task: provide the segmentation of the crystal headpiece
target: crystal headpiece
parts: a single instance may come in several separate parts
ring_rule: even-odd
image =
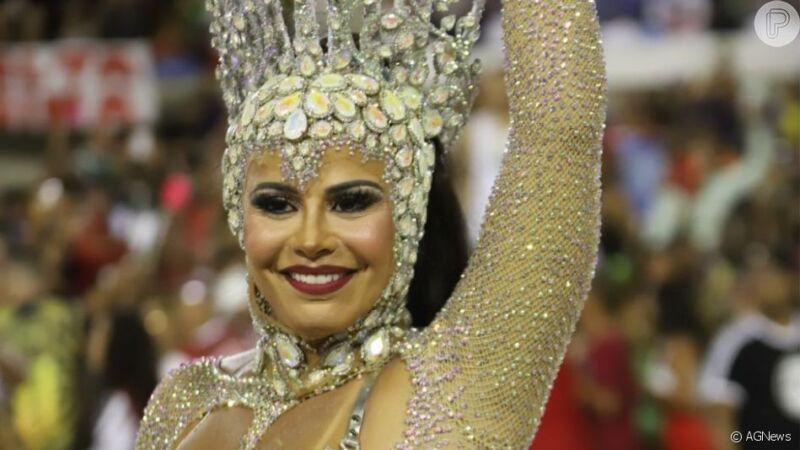
[[[458,18],[454,15],[444,15],[437,26],[431,21],[435,10],[445,14],[456,0],[396,0],[388,2],[369,0],[208,0],[208,8],[212,15],[212,43],[219,53],[218,76],[231,120],[227,138],[228,148],[224,161],[225,183],[225,203],[233,231],[241,237],[241,193],[246,157],[254,151],[268,148],[282,153],[285,176],[303,181],[314,175],[319,159],[320,142],[328,146],[348,144],[362,151],[366,157],[386,158],[388,181],[399,181],[403,166],[410,166],[416,153],[436,138],[446,147],[454,141],[465,122],[475,93],[474,80],[480,69],[477,61],[471,61],[470,52],[479,35],[479,21],[485,1],[476,1],[469,12]]]

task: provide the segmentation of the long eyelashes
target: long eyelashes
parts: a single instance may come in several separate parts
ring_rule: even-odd
[[[327,200],[328,208],[333,212],[345,214],[353,214],[365,211],[383,199],[383,193],[371,187],[362,186],[352,188],[331,194]],[[284,216],[299,210],[300,201],[283,193],[266,191],[254,193],[251,197],[251,205],[266,214],[276,216]]]
[[[375,204],[382,200],[382,194],[374,189],[366,187],[357,187],[333,195],[329,202],[332,211],[343,213],[357,213],[365,211]]]
[[[251,201],[252,206],[270,215],[285,215],[297,211],[297,208],[288,196],[281,194],[264,192],[262,193],[258,193],[252,196]]]

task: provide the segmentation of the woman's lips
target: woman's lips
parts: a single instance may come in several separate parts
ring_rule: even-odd
[[[297,290],[305,294],[315,296],[320,296],[330,294],[340,289],[349,282],[356,271],[344,267],[334,266],[320,266],[316,267],[306,266],[291,266],[281,271],[289,283],[293,287]]]

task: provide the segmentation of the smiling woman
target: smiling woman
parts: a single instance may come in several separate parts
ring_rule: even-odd
[[[281,173],[280,155],[265,152],[250,164],[245,185],[248,201],[244,209],[244,244],[250,276],[257,289],[267,301],[268,311],[256,304],[254,310],[266,321],[271,317],[307,342],[314,342],[343,331],[372,308],[392,275],[394,231],[389,187],[383,179],[384,167],[381,161],[375,160],[364,163],[359,156],[345,149],[325,151],[319,175],[301,190],[296,183],[287,183]]]
[[[445,13],[458,0],[326,0],[260,1],[210,0],[213,42],[220,54],[219,77],[231,119],[223,161],[224,201],[230,226],[244,248],[250,278],[252,318],[261,338],[253,351],[227,358],[203,360],[177,370],[161,383],[148,406],[137,443],[138,450],[191,449],[415,449],[526,448],[536,430],[547,397],[590,285],[598,242],[600,146],[605,109],[605,76],[595,5],[591,0],[504,0],[504,37],[508,60],[506,77],[512,125],[508,147],[479,240],[468,266],[444,307],[426,329],[412,328],[408,305],[417,305],[419,290],[409,290],[415,281],[441,276],[452,268],[415,274],[414,269],[442,256],[423,237],[429,217],[447,213],[432,173],[440,161],[433,147],[451,147],[468,116],[480,66],[470,58],[485,1],[475,0],[467,14],[432,20],[434,11]],[[323,34],[317,16],[327,20]]]

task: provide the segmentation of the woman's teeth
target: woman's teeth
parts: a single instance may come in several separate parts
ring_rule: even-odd
[[[333,282],[343,277],[345,274],[337,274],[315,275],[302,274],[294,273],[289,273],[291,278],[302,283],[309,284],[325,284]]]

